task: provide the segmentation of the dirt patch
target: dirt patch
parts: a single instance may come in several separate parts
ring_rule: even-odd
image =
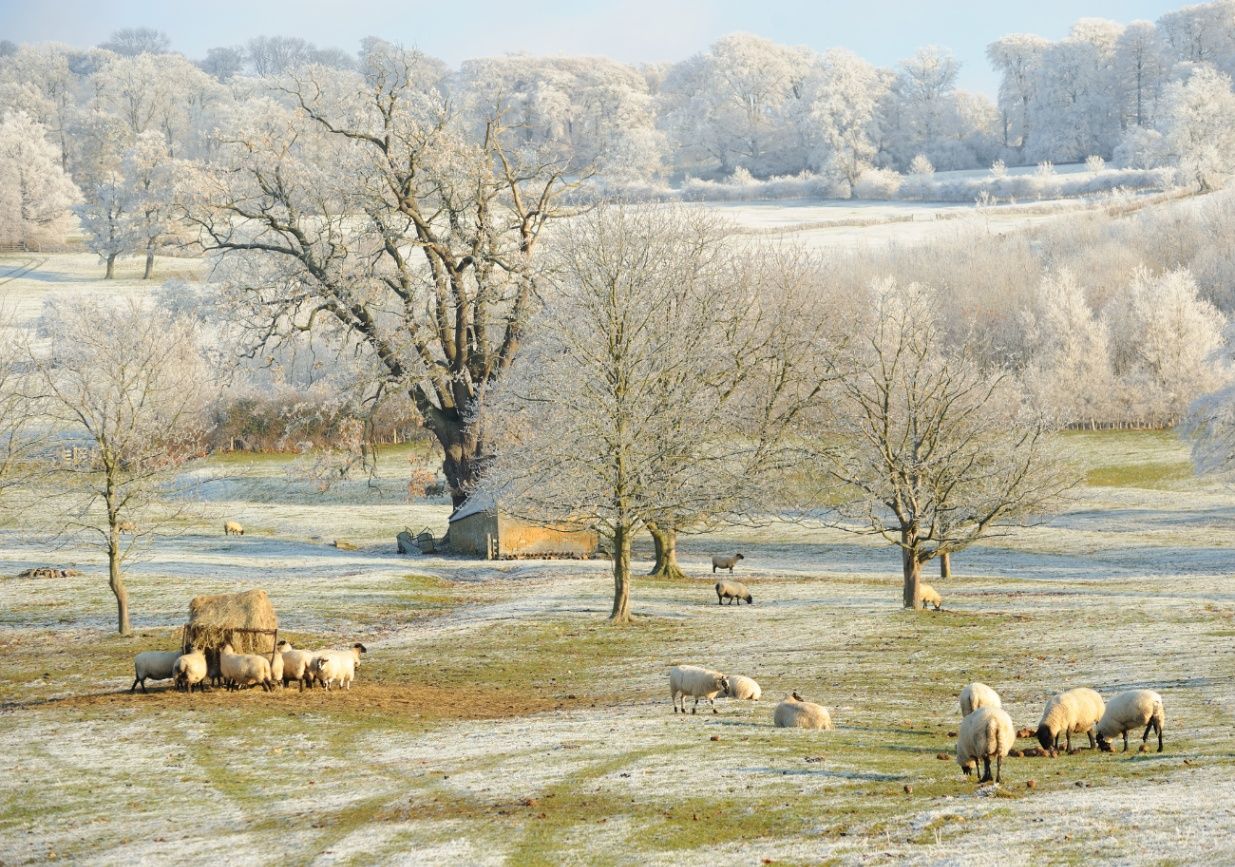
[[[324,690],[320,688],[300,692],[294,687],[266,693],[256,687],[231,693],[221,688],[189,695],[168,687],[152,689],[147,693],[123,691],[85,694],[60,698],[4,703],[0,711],[147,707],[157,710],[189,707],[199,710],[242,708],[250,709],[259,705],[282,711],[310,711],[316,713],[347,713],[358,712],[393,715],[430,720],[467,720],[512,718],[550,711],[599,706],[602,702],[596,698],[571,695],[562,697],[532,694],[506,687],[477,685],[467,689],[430,685],[388,684],[362,684],[347,690]]]

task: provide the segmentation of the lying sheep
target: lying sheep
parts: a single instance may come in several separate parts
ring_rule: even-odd
[[[173,668],[177,659],[182,655],[178,652],[147,651],[137,654],[134,659],[135,678],[130,690],[132,694],[140,682],[143,693],[147,692],[145,681],[169,679],[173,676]]]
[[[919,585],[919,588],[923,609],[928,605],[932,605],[936,611],[941,610],[942,600],[941,596],[931,585],[923,583]]]
[[[229,520],[229,521],[224,522],[223,528],[226,536],[237,535],[242,537],[245,533],[243,526],[237,522]]]
[[[312,686],[312,678],[309,668],[315,654],[314,652],[294,649],[289,642],[282,640],[277,644],[283,672],[282,680],[283,686],[288,686],[291,681],[299,681],[301,692],[307,686]]]
[[[237,690],[242,686],[259,685],[266,691],[271,691],[273,687],[270,662],[266,657],[254,654],[235,654],[229,642],[219,650],[219,666],[221,675],[230,690]]]
[[[980,707],[965,717],[959,728],[956,759],[966,776],[971,775],[980,759],[983,764],[983,771],[978,783],[991,782],[991,759],[995,758],[996,768],[994,782],[1001,782],[1002,758],[1008,755],[1014,743],[1015,735],[1011,718],[1002,708]]]
[[[697,706],[701,698],[707,699],[711,705],[714,713],[718,713],[714,700],[715,696],[728,692],[728,681],[725,675],[719,672],[692,665],[673,666],[670,671],[670,684],[674,713],[678,713],[678,699],[681,695],[681,713],[686,714],[685,697],[695,697],[692,714],[697,712]]]
[[[717,555],[712,557],[712,570],[714,574],[719,569],[728,569],[731,575],[737,562],[745,558],[740,552],[729,556],[721,556]]]
[[[331,683],[337,681],[340,686],[349,690],[355,675],[355,669],[360,665],[360,656],[368,651],[363,644],[356,643],[350,649],[339,651],[334,650],[318,652],[310,662],[309,669],[312,678],[323,685],[325,689],[329,690]]]
[[[1128,731],[1144,725],[1145,729],[1142,739],[1143,750],[1151,730],[1157,732],[1158,752],[1163,752],[1164,707],[1162,697],[1157,692],[1145,689],[1120,692],[1110,700],[1097,724],[1097,742],[1101,750],[1107,752],[1113,751],[1109,739],[1122,734],[1125,753],[1128,748]]]
[[[799,693],[795,691],[778,704],[774,712],[774,726],[779,727],[793,727],[820,730],[831,730],[833,726],[829,712],[822,706],[805,700]]]
[[[743,700],[757,701],[761,700],[761,688],[757,682],[751,678],[739,675],[727,675],[727,688],[725,693],[727,697]]]
[[[718,604],[724,604],[723,600],[730,600],[729,604],[741,604],[742,600],[749,604],[753,604],[753,599],[746,586],[740,582],[726,581],[720,581],[715,584],[715,590],[718,597]]]
[[[1049,750],[1057,748],[1060,734],[1064,734],[1067,750],[1071,750],[1071,733],[1087,733],[1091,748],[1095,746],[1094,729],[1104,712],[1104,703],[1099,693],[1087,688],[1077,688],[1052,696],[1047,702],[1036,733],[1037,738],[1043,749]]]
[[[176,660],[173,666],[173,678],[175,686],[178,690],[192,692],[194,686],[198,687],[199,691],[204,690],[205,686],[204,682],[208,675],[208,666],[205,654],[201,649],[194,649],[189,652],[180,655]]]
[[[978,708],[983,707],[1002,708],[1001,698],[995,690],[980,682],[972,682],[962,689],[959,699],[962,714],[962,718],[966,717]]]

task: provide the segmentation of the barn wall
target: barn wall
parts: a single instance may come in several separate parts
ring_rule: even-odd
[[[553,555],[560,556],[590,556],[596,553],[598,542],[596,532],[548,528],[528,523],[506,516],[499,516],[498,521],[499,557],[529,557]]]
[[[450,550],[454,552],[473,555],[482,558],[488,558],[487,538],[491,535],[495,540],[498,536],[498,523],[494,514],[481,512],[450,522],[449,531]]]

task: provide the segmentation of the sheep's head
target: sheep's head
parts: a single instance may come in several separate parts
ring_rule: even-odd
[[[745,601],[749,604],[753,604],[753,599],[752,595],[748,593],[744,598],[744,602]]]
[[[360,643],[357,643],[352,646],[352,651],[356,661],[355,663],[358,668],[360,665],[361,654],[367,653],[367,650],[364,645]]]
[[[791,693],[792,698],[796,701],[802,702],[805,701],[804,697],[799,694],[796,690]]]
[[[977,764],[975,758],[968,758],[963,760],[958,757],[958,762],[965,776],[968,777],[972,775],[976,769]]]
[[[1054,735],[1046,724],[1039,726],[1036,732],[1036,738],[1044,750],[1049,750],[1053,749],[1054,743]]]
[[[1113,752],[1113,748],[1111,742],[1100,732],[1096,732],[1096,738],[1097,744],[1099,749],[1104,752]]]
[[[234,654],[234,650],[230,642],[225,642],[220,648],[219,653]]]
[[[737,560],[741,560],[745,559],[743,554],[739,553],[736,553],[734,559]]]
[[[281,640],[277,643],[276,648],[280,653],[290,651],[292,647],[289,642],[285,640]]]
[[[722,694],[728,695],[731,689],[730,682],[727,676],[721,675],[717,680],[715,685],[717,686]]]

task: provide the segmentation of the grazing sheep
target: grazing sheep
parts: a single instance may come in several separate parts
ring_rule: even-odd
[[[1104,712],[1104,704],[1100,695],[1092,689],[1076,688],[1052,696],[1046,703],[1036,736],[1043,749],[1049,750],[1057,747],[1060,733],[1065,736],[1067,750],[1072,750],[1070,734],[1075,733],[1087,733],[1091,748],[1095,746],[1094,729]]]
[[[137,654],[134,659],[135,678],[130,690],[132,694],[140,682],[143,693],[147,692],[145,681],[169,679],[173,676],[173,668],[177,659],[182,655],[178,652],[147,651]]]
[[[124,534],[135,534],[139,531],[136,523],[130,520],[125,520],[117,523],[116,528],[119,533]]]
[[[779,727],[792,727],[821,730],[831,730],[833,726],[829,712],[822,706],[805,700],[799,693],[795,691],[778,704],[774,712],[774,726]]]
[[[1001,699],[997,692],[990,687],[980,682],[972,682],[962,689],[959,699],[963,719],[978,708],[985,707],[1002,708]]]
[[[696,713],[700,698],[707,699],[711,705],[714,713],[718,713],[714,700],[715,696],[728,692],[728,681],[725,675],[719,672],[692,665],[673,666],[670,671],[670,684],[674,713],[678,713],[678,697],[681,696],[681,713],[686,714],[685,697],[694,697],[695,701],[691,713]]]
[[[929,584],[921,583],[919,587],[923,609],[928,605],[932,605],[936,611],[941,610],[942,598],[938,592]]]
[[[203,650],[195,648],[189,652],[179,656],[173,666],[173,676],[175,687],[179,690],[192,692],[194,686],[198,687],[199,691],[203,691],[208,674],[208,664]]]
[[[743,700],[757,701],[761,700],[761,688],[757,682],[751,678],[739,675],[726,675],[728,685],[725,693],[727,697]]]
[[[300,690],[312,685],[312,677],[310,671],[310,665],[316,654],[314,652],[294,649],[289,642],[282,640],[278,642],[277,648],[280,652],[283,673],[282,680],[284,687],[294,680],[300,682]]]
[[[714,574],[719,569],[728,569],[731,575],[737,562],[745,558],[740,552],[729,556],[721,556],[717,555],[712,557],[712,570]]]
[[[1122,734],[1125,753],[1128,748],[1128,731],[1145,725],[1142,741],[1143,748],[1152,729],[1156,732],[1158,741],[1158,753],[1163,751],[1164,706],[1162,697],[1155,691],[1139,689],[1119,693],[1111,699],[1097,724],[1097,742],[1101,750],[1107,752],[1113,751],[1109,739]]]
[[[226,536],[236,535],[243,536],[245,533],[243,526],[237,522],[229,520],[223,524],[224,531]]]
[[[1002,758],[1008,755],[1015,740],[1015,735],[1011,718],[1002,708],[980,707],[964,718],[958,732],[956,760],[966,776],[971,775],[980,759],[983,764],[983,771],[977,782],[991,782],[991,758],[996,760],[995,783],[1001,782]]]
[[[715,583],[715,590],[718,597],[718,604],[724,604],[723,600],[730,600],[729,604],[741,604],[742,600],[749,604],[753,604],[753,599],[746,585],[739,582],[725,581]]]
[[[340,651],[334,650],[318,652],[310,662],[309,670],[312,678],[321,683],[328,691],[332,682],[338,681],[339,686],[349,689],[355,674],[355,669],[360,665],[360,656],[368,651],[363,644],[357,643],[348,649]]]
[[[270,655],[271,675],[273,683],[278,686],[283,686],[284,668],[284,662],[281,652],[277,651]]]
[[[271,691],[273,687],[270,662],[266,657],[254,654],[235,654],[231,645],[227,643],[219,650],[219,662],[220,672],[230,689],[235,690],[242,686],[261,685],[264,691]]]

